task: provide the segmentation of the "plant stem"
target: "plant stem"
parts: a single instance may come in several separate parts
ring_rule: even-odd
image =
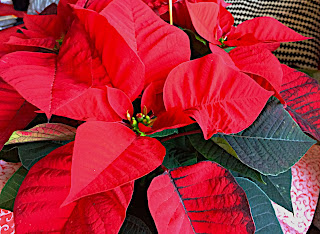
[[[201,132],[200,128],[199,130],[195,130],[187,132],[181,133],[176,134],[172,135],[169,136],[161,139],[160,142],[164,142],[175,138],[183,136],[196,134],[201,133]]]
[[[169,0],[169,11],[170,25],[173,25],[173,21],[172,10],[172,0]]]

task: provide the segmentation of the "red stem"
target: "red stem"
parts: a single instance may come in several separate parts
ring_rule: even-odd
[[[175,138],[183,136],[196,134],[201,133],[201,132],[200,128],[199,130],[195,130],[187,132],[175,134],[176,135],[171,135],[167,137],[161,139],[160,142],[164,142]]]

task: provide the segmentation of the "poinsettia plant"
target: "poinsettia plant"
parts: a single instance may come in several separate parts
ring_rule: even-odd
[[[133,230],[139,233],[254,233],[256,229],[281,233],[281,228],[271,205],[270,199],[292,212],[290,196],[291,168],[320,137],[320,85],[305,74],[280,63],[272,53],[281,43],[310,39],[295,32],[273,18],[262,17],[249,20],[235,27],[232,15],[225,8],[229,5],[222,0],[202,1],[177,1],[169,5],[167,1],[113,0],[66,1],[60,0],[55,14],[25,15],[23,26],[9,32],[0,47],[0,100],[1,158],[10,161],[22,161],[22,166],[7,183],[0,195],[1,207],[14,211],[16,233],[56,232],[61,233],[128,233]],[[173,25],[168,24],[169,18],[173,19]]]

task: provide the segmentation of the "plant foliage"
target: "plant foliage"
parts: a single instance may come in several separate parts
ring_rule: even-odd
[[[56,15],[25,15],[23,27],[17,32],[13,30],[0,47],[0,137],[1,159],[22,163],[23,167],[7,183],[0,196],[0,208],[14,209],[16,233],[56,232],[61,233],[125,233],[129,232],[150,233],[202,233],[254,233],[281,232],[279,224],[272,208],[270,199],[292,211],[290,196],[291,168],[316,141],[307,136],[304,131],[319,140],[319,84],[311,78],[280,63],[271,52],[282,42],[308,40],[271,17],[261,17],[246,21],[237,27],[233,26],[234,19],[223,0],[175,1],[172,7],[174,25],[169,25],[168,0],[60,0]],[[46,114],[48,120],[35,117]],[[144,212],[135,212],[140,207]]]

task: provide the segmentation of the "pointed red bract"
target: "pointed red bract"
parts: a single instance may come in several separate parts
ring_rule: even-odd
[[[310,39],[310,37],[306,37],[301,35],[273,18],[269,17],[258,17],[253,19],[245,21],[237,26],[233,32],[228,35],[228,39],[224,43],[229,46],[251,45],[262,42],[266,43],[283,42],[290,42],[299,41],[303,40]]]
[[[107,89],[108,91],[107,96],[108,94],[108,101],[110,104],[110,105],[118,115],[121,119],[127,119],[127,113],[131,115],[129,116],[132,116],[134,111],[133,108],[132,104],[130,100],[121,90],[113,88],[108,87]]]
[[[23,50],[32,51],[35,49],[33,48],[21,46],[11,45],[7,44],[7,43],[10,39],[10,37],[14,36],[17,38],[25,38],[25,36],[21,34],[16,33],[19,28],[20,30],[20,26],[15,26],[2,31],[0,31],[0,59],[3,55],[19,50]]]
[[[166,111],[165,110],[163,99],[163,91],[164,81],[159,81],[157,82],[153,82],[148,85],[144,91],[141,100],[141,110],[142,110],[146,107],[148,111],[152,111],[155,116],[156,114],[156,116],[162,112]]]
[[[270,91],[274,91],[277,98],[283,103],[286,103],[279,94],[281,89],[282,80],[283,74],[280,62],[278,60],[269,50],[261,47],[253,46],[246,47],[238,47],[230,51],[229,55],[232,59],[237,67],[243,72],[250,76],[259,84],[264,88]]]
[[[217,55],[211,54],[199,59],[184,63],[175,68],[168,76],[164,89],[164,102],[167,110],[177,107],[183,109],[185,113],[196,120],[202,129],[205,139],[209,139],[214,133],[221,132],[227,134],[239,132],[251,125],[261,112],[267,101],[273,93],[264,89],[260,86],[248,76],[226,65],[221,57]]]
[[[150,211],[156,225],[159,234],[166,233],[214,233],[218,234],[227,233],[236,233],[241,234],[254,233],[255,229],[246,195],[242,188],[236,182],[233,176],[225,169],[213,162],[202,162],[191,166],[183,167],[168,171],[152,180],[148,192],[148,202]]]
[[[14,53],[4,56],[0,62],[0,75],[20,93],[23,97],[46,113],[49,118],[53,114],[81,120],[93,120],[117,121],[122,120],[113,110],[107,101],[104,103],[105,96],[101,93],[106,91],[93,89],[93,87],[98,87],[104,90],[106,85],[123,90],[128,97],[133,100],[139,95],[142,90],[144,82],[144,66],[138,57],[129,47],[117,32],[107,21],[104,17],[94,12],[86,10],[77,9],[75,10],[79,17],[79,21],[74,22],[71,28],[65,38],[58,54],[19,52]],[[91,25],[91,21],[97,22]],[[37,82],[33,81],[37,78]],[[36,88],[37,92],[33,92]]]
[[[208,2],[190,3],[186,0],[186,5],[187,5],[192,22],[192,23],[198,34],[210,42],[217,42],[217,37],[218,23],[218,19],[220,6],[217,4],[212,2]]]
[[[71,188],[70,193],[64,203],[64,205],[81,198],[85,196],[107,191],[116,187],[135,180],[147,174],[158,167],[162,162],[165,155],[165,148],[155,139],[147,137],[141,137],[136,135],[132,130],[121,124],[117,123],[110,123],[93,121],[85,123],[78,128],[76,136],[73,160],[72,165]]]
[[[36,112],[37,108],[24,100],[11,86],[7,84],[0,78],[0,138],[0,151],[3,146],[15,130],[22,129],[26,127],[36,116],[35,110]]]
[[[230,56],[229,52],[228,54],[224,49],[222,49],[216,45],[212,44],[209,45],[211,51],[213,54],[221,56],[221,57],[226,65],[233,68],[235,70],[239,70],[240,72],[240,69],[236,66],[234,62]]]
[[[285,65],[282,65],[283,73],[284,73],[281,90],[281,95],[287,103],[287,110],[295,121],[296,121],[303,131],[308,133],[315,137],[320,142],[320,117],[319,113],[320,109],[320,84],[314,79],[301,72],[291,68]]]
[[[181,108],[173,108],[169,110],[164,112],[163,112],[157,116],[157,119],[154,123],[152,127],[152,131],[154,132],[158,132],[166,129],[170,129],[183,127],[191,124],[195,122],[195,121],[190,118]]]
[[[16,231],[20,233],[38,233],[42,232],[47,233],[51,232],[64,233],[105,233],[109,232],[114,233],[118,232],[125,218],[125,214],[133,192],[133,182],[114,189],[107,192],[98,194],[80,199],[77,203],[73,203],[64,207],[59,207],[68,194],[70,187],[70,183],[71,157],[74,143],[70,143],[52,152],[33,166],[28,173],[20,188],[17,196],[15,200],[14,210]]]
[[[81,24],[85,27],[86,34],[90,39],[90,44],[93,48],[92,55],[94,85],[108,85],[121,90],[129,97],[131,101],[135,100],[142,91],[145,80],[145,72],[143,64],[137,55],[128,45],[118,32],[111,26],[106,18],[93,11],[79,8],[74,6],[74,11]]]
[[[126,211],[131,199],[133,193],[134,183],[133,181],[108,191],[83,198],[78,201],[73,211],[67,221],[62,232],[66,233],[118,233],[124,221],[126,215]]]
[[[126,41],[131,48],[138,54],[145,66],[146,76],[145,86],[154,81],[165,80],[170,71],[179,64],[189,60],[191,54],[189,40],[188,36],[181,30],[168,24],[161,19],[147,6],[141,0],[114,0],[100,13],[107,18],[110,24],[114,26]]]
[[[23,97],[46,113],[49,118],[61,105],[64,105],[84,92],[89,88],[92,82],[90,64],[91,60],[91,56],[89,44],[84,34],[80,24],[74,24],[72,30],[68,32],[70,37],[71,36],[77,33],[77,41],[70,42],[70,38],[67,36],[64,46],[60,49],[59,54],[23,52],[17,52],[6,55],[0,61],[0,75],[20,93]],[[68,89],[65,88],[68,83]],[[33,92],[36,88],[37,92]],[[77,69],[72,68],[77,67]]]
[[[54,114],[78,120],[87,121],[95,120],[104,121],[121,121],[122,119],[113,109],[109,103],[108,96],[108,88],[101,89],[95,88],[89,88],[88,90],[80,94],[74,99],[61,105],[54,113]],[[117,97],[121,99],[123,97]]]

